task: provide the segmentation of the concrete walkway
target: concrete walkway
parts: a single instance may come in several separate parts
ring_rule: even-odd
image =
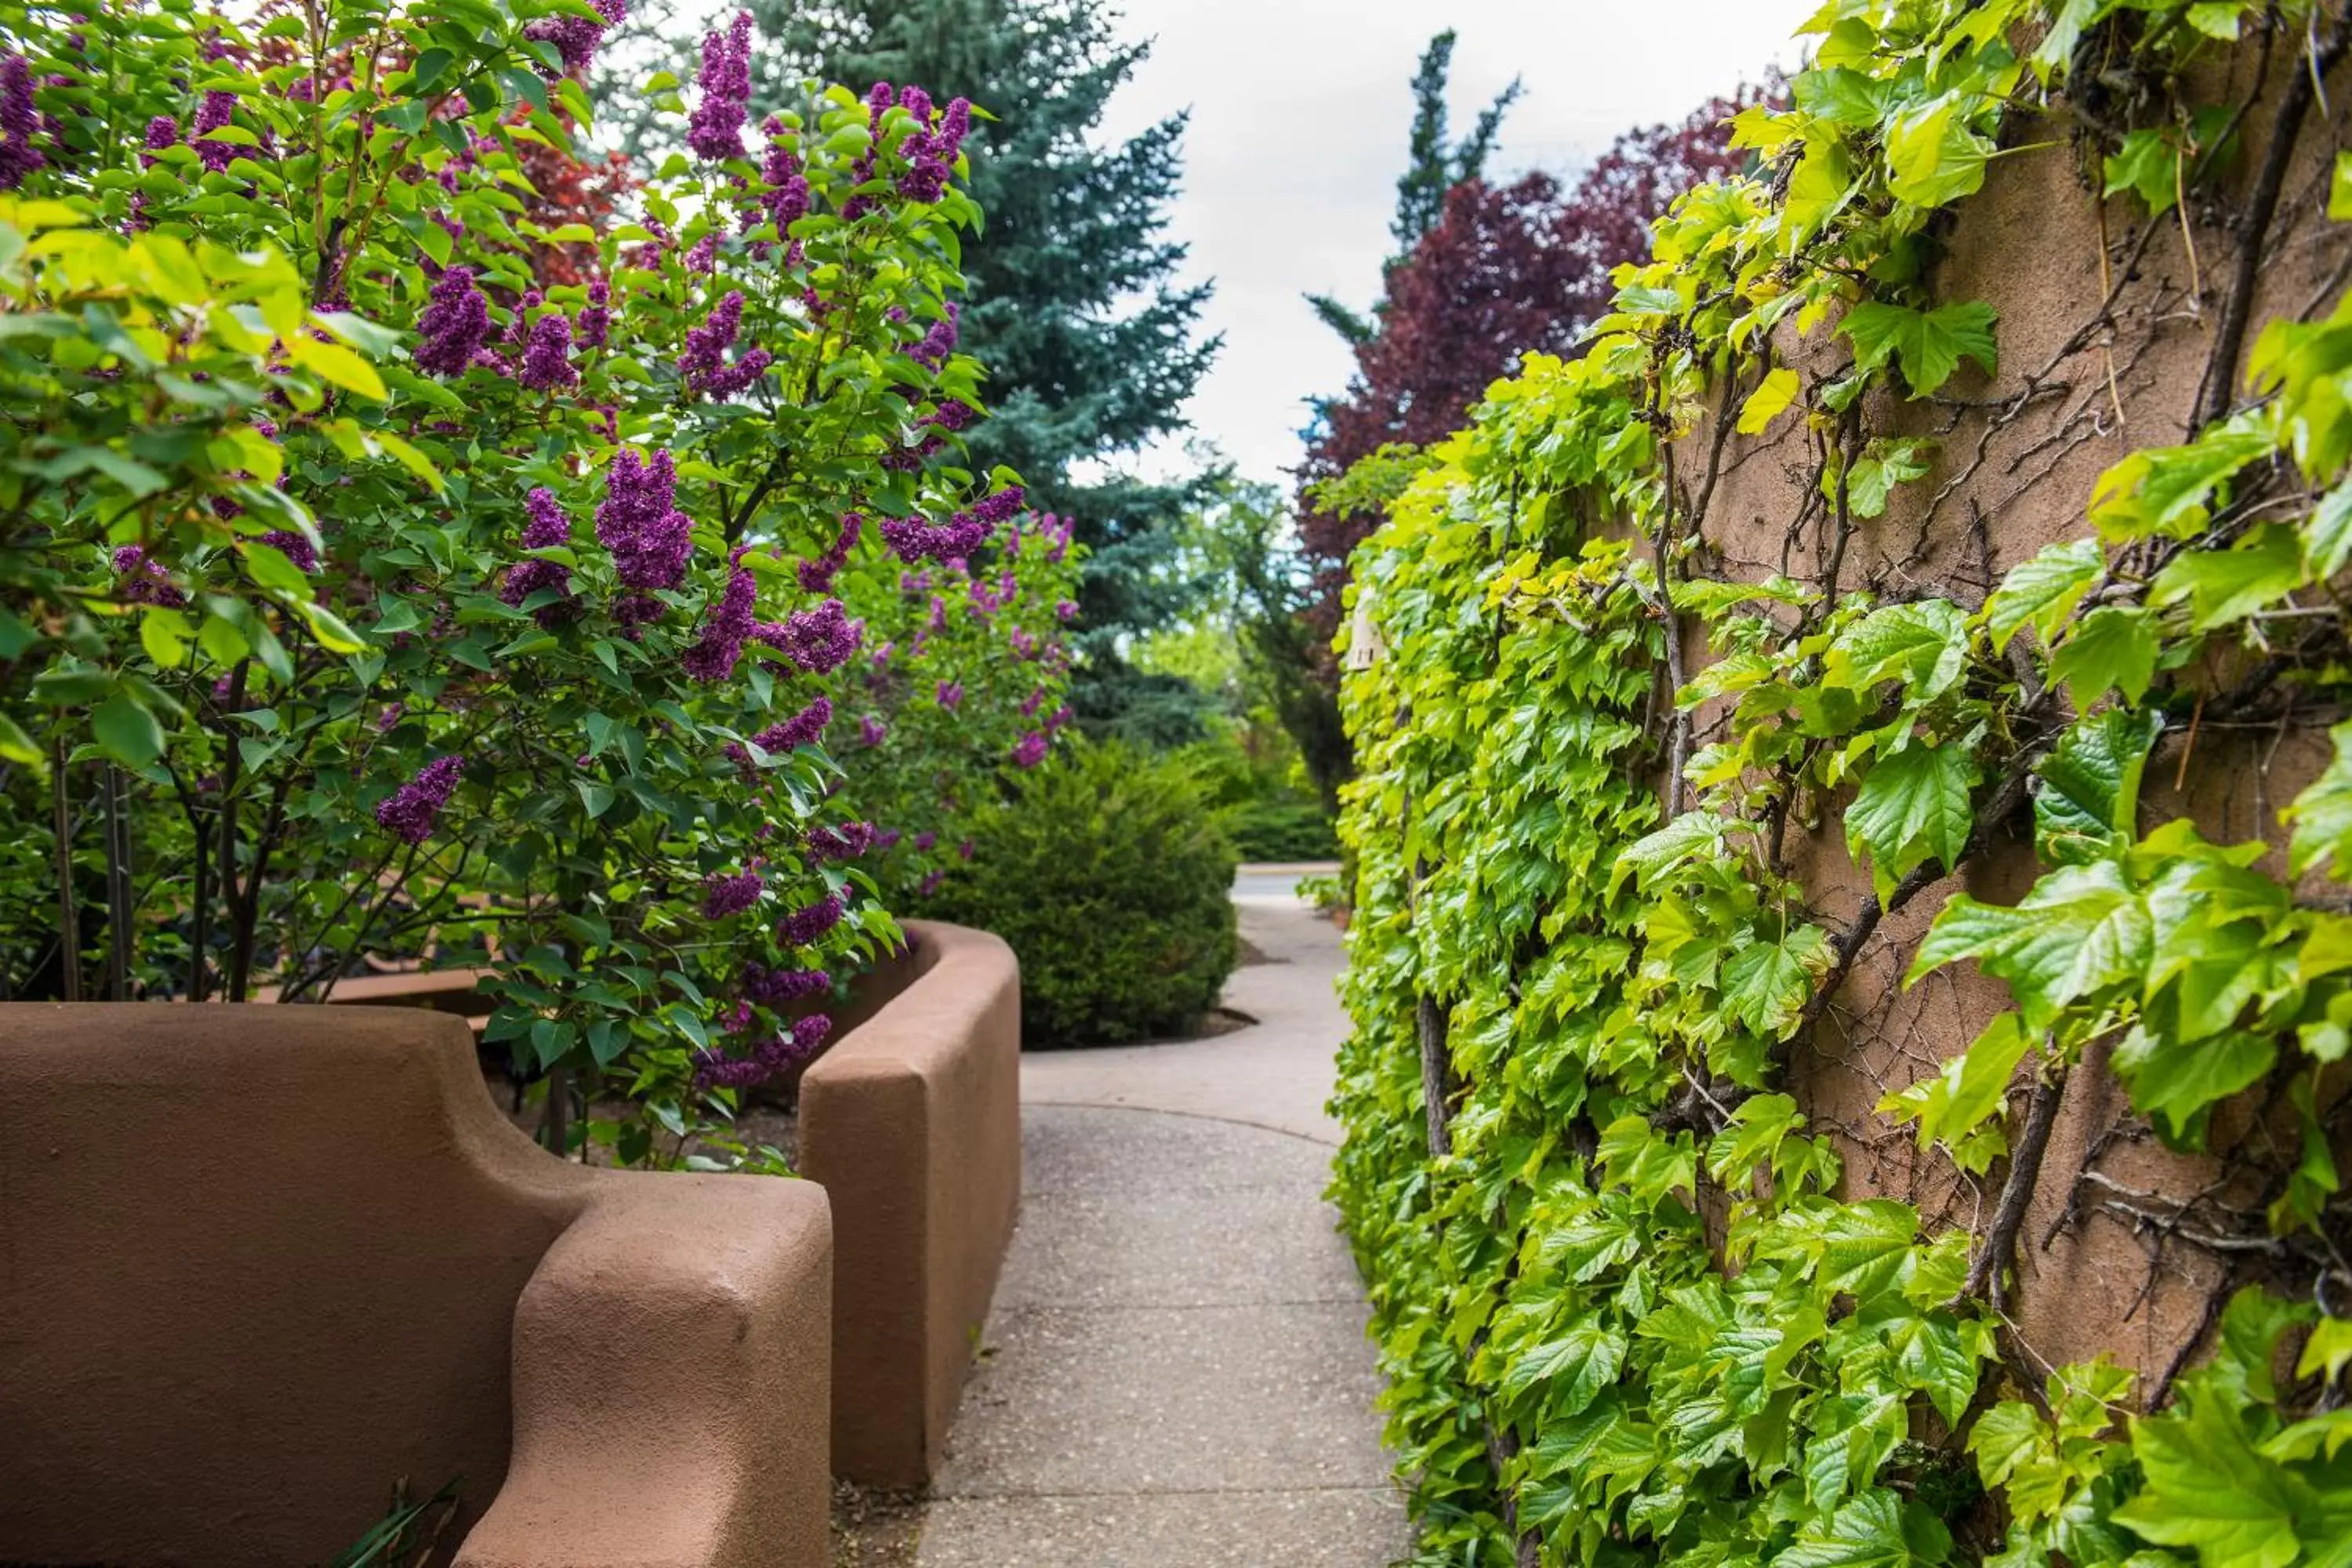
[[[1340,963],[1339,934],[1292,895],[1295,874],[1245,873],[1235,887],[1243,935],[1273,961],[1237,971],[1225,1001],[1260,1022],[1229,1036],[1192,1043],[1024,1057],[1025,1207],[986,1337],[923,1527],[919,1568],[1181,1568],[1274,1563],[1288,1568],[1383,1568],[1406,1552],[1409,1532],[1379,1439],[1378,1387],[1359,1281],[1321,1194],[1338,1129],[1322,1111],[1345,1022],[1331,991]]]

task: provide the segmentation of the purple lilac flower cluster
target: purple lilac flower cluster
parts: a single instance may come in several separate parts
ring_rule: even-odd
[[[704,37],[698,83],[702,99],[690,119],[687,142],[697,155],[711,163],[744,156],[740,132],[746,123],[751,95],[750,47],[753,20],[748,10],[736,14],[725,36],[714,30]]]
[[[988,542],[1001,525],[1017,516],[1025,503],[1025,491],[1016,484],[989,495],[968,510],[956,513],[946,525],[933,526],[918,518],[884,520],[880,527],[886,542],[902,561],[911,563],[925,559],[955,559],[970,556]]]
[[[828,599],[814,610],[793,612],[782,623],[758,623],[751,633],[756,639],[781,651],[799,668],[812,674],[824,674],[845,663],[856,650],[863,637],[863,623],[849,620],[840,599]]]
[[[561,311],[550,310],[531,324],[519,374],[520,383],[529,390],[548,391],[574,386],[579,383],[579,373],[570,361],[573,326]]]
[[[550,489],[537,486],[525,498],[529,520],[520,541],[525,550],[557,548],[569,544],[572,524]],[[499,592],[502,602],[519,608],[534,594],[548,588],[569,595],[570,570],[553,560],[526,559],[509,569]],[[536,617],[543,626],[562,616],[565,605],[552,604],[541,607]]]
[[[142,140],[143,150],[140,161],[142,168],[152,168],[158,160],[154,155],[177,144],[179,138],[179,130],[176,120],[167,115],[157,115],[151,119],[145,130]]]
[[[878,715],[868,713],[862,718],[860,727],[860,737],[863,744],[869,749],[881,745],[888,732],[888,726]]]
[[[732,570],[719,601],[707,615],[696,642],[681,658],[681,667],[690,678],[706,683],[719,681],[731,675],[757,624],[755,616],[757,586],[753,574],[738,564]]]
[[[117,595],[124,602],[169,608],[184,607],[189,602],[185,594],[173,581],[163,564],[150,556],[144,549],[135,544],[118,547],[112,553],[111,566],[118,578]]]
[[[40,121],[29,65],[24,57],[13,54],[0,58],[0,189],[16,190],[31,174],[46,165],[47,159],[33,144]]]
[[[934,126],[932,102],[922,88],[908,87],[898,96],[898,106],[910,112],[919,128],[904,137],[897,150],[910,166],[897,181],[897,192],[910,202],[937,203],[944,192],[971,123],[971,104],[961,98],[952,100]]]
[[[960,331],[960,305],[951,301],[948,303],[945,316],[932,323],[923,338],[908,351],[908,357],[934,371],[940,369],[957,345]]]
[[[488,300],[476,285],[472,268],[457,265],[446,269],[431,288],[427,305],[417,320],[420,340],[414,357],[421,370],[452,378],[462,374],[487,343],[491,329]]]
[[[831,1033],[831,1019],[824,1015],[813,1015],[794,1022],[787,1030],[756,1047],[751,1058],[734,1058],[717,1049],[704,1049],[694,1056],[697,1089],[751,1088],[814,1057]]]
[[[754,861],[748,869],[735,874],[713,873],[705,879],[702,915],[705,920],[719,920],[751,908],[757,903],[765,886],[759,862]]]
[[[832,977],[822,969],[789,969],[769,970],[756,963],[746,964],[740,987],[745,1000],[774,1009],[830,990]]]
[[[725,362],[728,352],[736,344],[745,298],[740,290],[730,290],[711,310],[701,325],[689,329],[678,362],[679,374],[696,395],[722,400],[737,395],[755,384],[772,363],[772,355],[763,348],[753,348],[730,366]]]
[[[316,548],[310,540],[299,532],[291,530],[272,530],[259,535],[257,542],[278,550],[299,570],[307,574],[313,574],[318,570],[320,558]]]
[[[230,126],[236,100],[235,93],[215,89],[205,93],[193,123],[190,142],[208,172],[222,173],[240,153],[240,148],[235,143],[212,138],[210,133]]]
[[[779,923],[775,933],[778,941],[788,946],[799,947],[812,944],[838,924],[845,910],[839,895],[828,894],[824,899],[790,913]]]
[[[627,16],[626,0],[592,0],[602,23],[573,15],[541,18],[525,26],[524,37],[553,45],[559,53],[563,75],[583,76],[592,63],[607,28],[620,25]]]
[[[761,217],[773,226],[779,237],[789,238],[789,227],[809,213],[812,191],[803,173],[803,162],[784,138],[789,132],[779,117],[772,117],[763,128],[771,142],[762,163],[761,180],[762,188],[755,212],[745,214],[746,227],[752,226]]]
[[[1014,604],[1019,596],[1020,587],[1016,574],[1009,567],[1003,568],[993,584],[977,576],[971,583],[968,595],[973,615],[983,619]]]
[[[453,792],[464,767],[462,757],[451,753],[427,764],[376,806],[374,816],[379,826],[409,845],[421,845],[430,837],[437,815]]]
[[[607,473],[607,493],[594,518],[598,540],[612,554],[620,582],[634,589],[674,589],[683,581],[692,550],[690,520],[675,507],[675,462],[668,451],[658,452],[648,465],[635,448],[623,448],[614,458]],[[644,620],[658,619],[661,612],[656,600]],[[616,604],[614,616],[625,619]]]
[[[1015,766],[1024,769],[1033,769],[1041,763],[1048,753],[1050,742],[1046,734],[1033,731],[1024,733],[1011,752],[1011,759]]]
[[[785,753],[802,746],[817,744],[833,716],[833,705],[829,700],[821,696],[814,699],[791,718],[765,728],[752,735],[750,742],[772,756]],[[740,768],[752,767],[752,756],[743,745],[730,742],[723,752]]]
[[[848,556],[862,533],[864,523],[863,516],[854,512],[845,515],[835,541],[823,556],[798,563],[798,578],[803,589],[814,593],[823,593],[830,590],[835,577],[846,562]]]
[[[578,345],[586,349],[602,349],[608,341],[611,324],[610,283],[602,278],[592,280],[587,286],[585,305],[579,313],[575,336]]]
[[[845,822],[837,827],[818,826],[809,829],[806,839],[809,854],[818,861],[844,861],[856,858],[873,847],[877,831],[871,822]]]

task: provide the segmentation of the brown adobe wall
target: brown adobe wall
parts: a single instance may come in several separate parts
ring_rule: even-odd
[[[2044,124],[2013,124],[2003,143],[2019,149],[2057,135],[2060,144],[1996,158],[1981,192],[1958,205],[1931,281],[1939,301],[1985,300],[1999,310],[2000,374],[1964,367],[1937,399],[1910,405],[1882,395],[1863,410],[1870,432],[1934,437],[1941,445],[1930,474],[1895,492],[1885,517],[1856,527],[1838,588],[1871,587],[1885,600],[1942,595],[1974,608],[2010,566],[2052,542],[2089,534],[2086,510],[2100,473],[2134,449],[2184,441],[2238,244],[2224,221],[2240,207],[2269,134],[2276,82],[2258,82],[2253,51],[2242,51],[2228,78],[2198,84],[2200,102],[2260,100],[2244,122],[2246,153],[2220,183],[2224,201],[2191,197],[2194,268],[2178,213],[2150,222],[2133,198],[2099,199],[2074,147]],[[2194,1347],[2226,1269],[2215,1254],[2177,1242],[2159,1247],[2147,1228],[2101,1206],[2099,1178],[2187,1199],[2213,1180],[2218,1163],[2166,1152],[2135,1117],[2099,1053],[2072,1078],[2020,1247],[2021,1298],[2012,1315],[2030,1357],[2054,1366],[2105,1352],[2157,1377]],[[1989,1223],[2003,1169],[1972,1181],[1876,1112],[1875,1105],[1961,1050],[2007,1002],[2007,990],[1963,964],[1900,989],[1919,937],[1952,891],[2012,903],[2037,876],[2028,820],[2021,815],[2006,843],[1889,919],[1864,950],[1831,1012],[1791,1061],[1792,1092],[1841,1147],[1850,1195],[1882,1194],[1916,1202],[1929,1221]],[[2284,841],[2276,813],[2324,764],[2326,714],[2257,733],[2177,729],[2162,740],[2147,771],[2144,820],[2189,814],[2211,839]],[[1782,571],[1820,586],[1829,531],[1810,480],[1820,461],[1800,415],[1789,414],[1759,439],[1730,435],[1702,526],[1712,574],[1759,581]],[[2261,270],[2248,348],[2268,319],[2326,313],[2352,266],[2352,227],[2324,218],[2329,166],[2352,121],[2352,69],[2338,68],[2305,128]],[[1831,931],[1843,929],[1870,889],[1842,843],[1843,796],[1821,805],[1809,837],[1790,830],[1790,867]],[[1809,374],[1845,357],[1826,322],[1804,342],[1783,331],[1779,352]],[[1713,408],[1684,443],[1679,471],[1704,474],[1717,439]],[[2216,1147],[2265,1132],[2242,1106],[2216,1121]],[[2217,689],[2243,678],[2245,665],[2225,660],[2199,678]],[[2209,1195],[2235,1208],[2260,1208],[2258,1194],[2228,1188]],[[1696,638],[1685,638],[1692,669],[1707,658]]]
[[[458,1563],[475,1568],[817,1564],[826,1562],[830,1226],[824,1194],[803,1183],[590,1171],[546,1156],[496,1113],[462,1020],[417,1009],[17,1004],[0,1013],[0,1562],[269,1568],[331,1561],[383,1516],[397,1482],[420,1498],[459,1478]]]
[[[833,1466],[837,1475],[872,1485],[918,1486],[937,1468],[1017,1215],[1022,1167],[1019,1092],[1019,968],[1010,948],[996,936],[940,922],[908,921],[913,955],[860,986],[876,1002],[803,1075],[800,1088],[800,1169],[831,1196],[838,1237],[834,1309]]]

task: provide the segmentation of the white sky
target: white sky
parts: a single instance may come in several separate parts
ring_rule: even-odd
[[[1118,138],[1189,106],[1184,190],[1173,211],[1172,237],[1192,247],[1187,277],[1215,280],[1205,325],[1226,335],[1223,352],[1189,408],[1199,432],[1254,479],[1279,481],[1298,458],[1307,396],[1341,392],[1353,364],[1346,345],[1314,317],[1301,295],[1328,292],[1361,310],[1375,300],[1411,117],[1410,79],[1430,36],[1449,26],[1457,29],[1451,93],[1455,134],[1517,74],[1526,88],[1505,123],[1495,172],[1574,170],[1632,125],[1674,120],[1775,61],[1793,68],[1801,53],[1790,34],[1821,3],[1817,0],[1122,0],[1126,36],[1154,39],[1152,54],[1112,102],[1103,132]]]

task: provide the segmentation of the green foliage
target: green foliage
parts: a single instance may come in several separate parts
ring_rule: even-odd
[[[2010,1153],[2007,1100],[2021,1074],[2049,1087],[2102,1044],[2131,1104],[2169,1144],[2203,1148],[2221,1106],[2260,1083],[2283,1127],[2260,1253],[2343,1265],[2317,1233],[2341,1221],[2326,1072],[2352,1044],[2352,917],[2279,879],[2262,843],[2212,844],[2184,819],[2147,824],[2141,783],[2157,739],[2200,709],[2213,659],[2278,658],[2302,689],[2345,696],[2340,637],[2298,660],[2284,626],[2338,613],[2330,576],[2351,559],[2350,301],[2315,321],[2272,322],[2253,345],[2247,405],[2179,445],[2127,457],[2086,500],[2096,536],[2053,546],[2011,570],[1978,611],[1916,589],[1895,603],[1828,581],[1716,579],[1672,447],[1719,406],[1754,435],[1801,413],[1836,536],[1933,470],[1933,442],[1877,426],[1888,405],[1950,394],[1963,364],[1995,370],[1997,319],[1987,304],[1933,299],[1923,273],[1937,214],[1979,188],[2013,108],[2061,117],[2076,47],[2092,34],[2167,80],[2260,24],[2261,7],[2157,0],[1832,0],[1790,106],[1739,117],[1759,174],[1694,191],[1654,224],[1652,259],[1620,269],[1616,307],[1572,363],[1534,355],[1387,500],[1385,523],[1353,559],[1352,607],[1384,651],[1348,675],[1341,700],[1361,771],[1343,796],[1355,874],[1335,1194],[1370,1288],[1390,1428],[1431,1563],[1808,1565],[1970,1562],[2004,1529],[2002,1568],[2289,1568],[2344,1563],[2352,1429],[2319,1387],[2352,1363],[2352,1333],[2252,1290],[2223,1313],[2217,1352],[2159,1413],[2135,1406],[2129,1375],[2100,1363],[2062,1368],[2039,1390],[2011,1382],[2004,1319],[1978,1300],[2010,1263],[1965,1226],[1930,1233],[1907,1203],[1845,1194],[1837,1154],[1780,1078],[1882,913],[1974,858],[2030,795],[2042,875],[2013,906],[1953,896],[1919,946],[1914,978],[1962,960],[2008,986],[2013,1002],[1969,1047],[1879,1109],[1971,1175]],[[2296,870],[2352,858],[2352,733],[2338,732],[2336,762],[2289,809]],[[1787,843],[1818,826],[1868,874],[1874,898],[1842,929],[1791,869]],[[1662,702],[1668,627],[1696,624],[1714,655]],[[2218,122],[2189,113],[2184,185],[2211,173]],[[1644,778],[1705,719],[1664,811]],[[2106,146],[2137,192],[2144,142]],[[2294,5],[2271,47],[2294,48],[2311,8]],[[2270,1375],[2308,1328],[2294,1386]]]
[[[1213,1005],[1238,956],[1230,889],[1237,858],[1187,762],[1106,743],[1076,745],[1041,769],[1013,778],[1002,799],[979,810],[971,826],[971,858],[948,877],[935,906],[943,918],[992,931],[1010,942],[1022,965],[1024,1040],[1041,1046],[1109,1046],[1179,1031]]]
[[[1243,861],[1276,863],[1336,859],[1340,852],[1334,824],[1317,803],[1301,800],[1264,800],[1248,803],[1228,817],[1228,832]]]
[[[0,32],[40,83],[39,165],[0,205],[0,381],[13,415],[0,436],[0,841],[38,846],[0,860],[8,984],[61,994],[99,969],[35,912],[106,910],[130,995],[319,1000],[369,952],[496,953],[491,1039],[525,1067],[585,1074],[631,1092],[641,1116],[598,1131],[629,1161],[671,1160],[698,1123],[734,1109],[707,1071],[772,1040],[790,1019],[750,984],[752,968],[852,973],[897,935],[875,874],[902,888],[942,866],[959,835],[941,771],[976,795],[1060,704],[1057,607],[1076,566],[1055,531],[1025,517],[911,590],[879,521],[944,521],[1013,479],[974,464],[953,432],[978,405],[976,362],[915,352],[959,290],[961,237],[979,224],[961,163],[929,202],[898,194],[915,117],[813,87],[767,131],[806,181],[808,209],[778,234],[760,158],[666,158],[633,197],[636,221],[542,221],[590,107],[542,26],[584,13],[571,0],[465,7],[362,0],[274,16],[221,16],[177,4],[81,17],[0,5]],[[635,570],[598,515],[630,462],[674,462],[676,569]],[[819,745],[758,739],[824,700],[838,710],[834,743],[869,710],[898,736],[843,767]],[[426,311],[467,268],[480,334],[437,354]],[[865,626],[823,658],[788,654],[793,615],[844,610]],[[901,837],[887,861],[819,837],[867,820]],[[523,375],[528,341],[568,328],[561,376]],[[609,331],[591,340],[588,284],[551,269],[562,257],[609,289]],[[845,912],[828,930],[787,936],[778,918],[835,899]],[[740,308],[732,350],[698,373],[688,355]],[[129,819],[100,848],[96,795]],[[522,542],[551,507],[563,543]],[[720,878],[746,889],[738,902],[706,903]]]

